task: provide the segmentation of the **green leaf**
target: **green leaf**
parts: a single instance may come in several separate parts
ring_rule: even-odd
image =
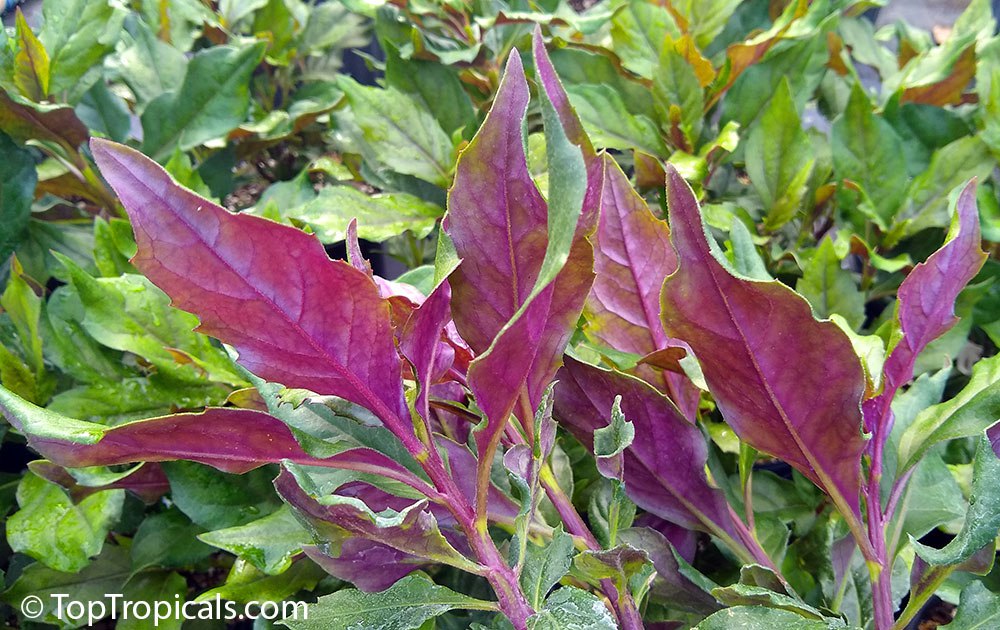
[[[243,603],[266,601],[280,602],[303,590],[311,591],[326,574],[319,566],[307,559],[293,562],[289,569],[279,576],[268,575],[259,571],[251,564],[239,560],[234,564],[225,584],[202,593],[195,599],[200,602],[211,601],[217,597]]]
[[[601,600],[591,593],[571,586],[564,586],[551,594],[547,600],[544,608],[528,620],[527,630],[615,630],[618,626],[610,612]]]
[[[270,575],[281,574],[291,566],[293,557],[301,552],[302,546],[314,542],[311,534],[305,529],[287,506],[283,506],[269,515],[241,526],[218,530],[202,534],[198,537],[203,542],[230,552],[251,563],[261,571]]]
[[[573,575],[582,578],[593,585],[598,586],[601,580],[608,579],[612,580],[619,591],[628,591],[630,583],[634,577],[641,576],[641,581],[646,582],[652,575],[654,570],[648,555],[645,551],[634,548],[627,544],[623,544],[607,550],[586,550],[578,554],[573,560]]]
[[[375,164],[381,164],[396,172],[414,176],[444,188],[450,184],[454,160],[452,140],[432,115],[410,96],[392,88],[384,89],[363,86],[342,75],[336,84],[344,92],[351,109],[338,116],[339,120],[347,123],[347,130],[361,147],[364,157]]]
[[[417,239],[428,236],[444,212],[439,206],[405,193],[385,193],[370,195],[350,186],[335,186],[323,188],[315,199],[297,207],[281,211],[281,215],[309,225],[324,244],[345,240],[347,227],[352,218],[358,220],[358,238],[376,242],[381,242],[410,230]]]
[[[82,324],[89,334],[105,346],[118,350],[132,352],[156,366],[160,373],[185,381],[204,382],[206,376],[211,380],[238,385],[244,382],[233,370],[231,359],[220,349],[215,347],[207,336],[194,332],[199,322],[195,316],[171,307],[169,297],[142,275],[128,274],[115,278],[94,278],[66,258],[60,256],[78,293],[85,312]]]
[[[987,589],[981,581],[973,581],[962,590],[958,609],[953,621],[943,626],[949,630],[983,630],[1000,624],[1000,596]]]
[[[159,571],[142,571],[130,577],[123,590],[123,599],[130,601],[146,601],[155,609],[156,602],[185,602],[188,587],[186,579],[181,575],[175,572]],[[120,617],[116,623],[116,630],[147,630],[149,621],[141,620],[132,616],[126,619]],[[157,630],[180,630],[184,620],[171,617],[166,619],[158,617]]]
[[[119,593],[131,573],[128,552],[122,548],[108,545],[99,557],[81,570],[67,573],[51,569],[40,563],[35,563],[25,568],[18,578],[0,597],[5,602],[15,607],[20,605],[24,598],[30,595],[39,596],[45,605],[43,613],[36,621],[74,627],[80,624],[65,616],[66,608],[64,604],[62,624],[56,614],[57,594],[66,594],[66,601],[103,602],[107,610],[111,610],[110,594]]]
[[[609,458],[621,454],[633,441],[635,434],[635,429],[632,423],[627,421],[621,409],[621,396],[616,396],[611,409],[611,420],[609,425],[598,429],[594,431],[594,456],[600,458]]]
[[[887,238],[887,244],[892,245],[902,238],[930,227],[946,227],[950,224],[952,215],[949,202],[949,196],[955,188],[965,185],[969,179],[975,177],[983,181],[989,176],[995,165],[995,160],[986,144],[976,135],[967,135],[935,151],[932,155],[929,168],[912,180],[906,194],[906,204],[896,217],[896,222]]]
[[[704,91],[693,67],[677,49],[672,39],[666,39],[660,52],[657,70],[653,80],[653,97],[661,128],[680,149],[690,152],[696,147],[701,132],[704,115]],[[683,135],[683,143],[679,142],[676,136],[675,129]]]
[[[642,0],[630,0],[615,13],[612,19],[611,34],[615,52],[621,59],[625,67],[640,76],[651,79],[655,74],[663,42],[666,37],[676,39],[681,36],[681,32],[672,16],[664,6]]]
[[[755,606],[737,606],[720,611],[710,616],[696,626],[691,630],[731,630],[736,627],[745,630],[772,630],[779,628],[783,630],[829,630],[848,627],[843,621],[832,619],[817,620],[803,617],[793,612],[778,609]]]
[[[807,201],[808,183],[816,158],[808,135],[803,131],[788,81],[782,80],[757,124],[750,131],[746,141],[746,169],[754,188],[760,196],[765,208],[765,227],[772,230],[780,227],[792,219]]]
[[[674,10],[688,22],[690,33],[699,47],[704,48],[710,44],[723,29],[740,4],[740,0],[674,0],[671,4]]]
[[[575,552],[573,538],[558,528],[549,543],[545,547],[529,543],[525,549],[526,553],[519,581],[530,606],[535,609],[541,607],[550,590],[565,576],[573,562]]]
[[[7,539],[12,549],[30,555],[57,571],[77,572],[88,566],[91,557],[100,553],[107,533],[119,518],[124,500],[124,490],[111,490],[96,492],[75,505],[62,488],[31,473],[26,473],[18,487],[17,498],[20,509],[7,520]]]
[[[50,75],[50,59],[44,46],[35,35],[27,23],[22,12],[19,9],[16,13],[16,38],[18,49],[14,59],[15,67],[13,80],[15,85],[23,95],[34,101],[43,101],[49,93]]]
[[[131,114],[124,100],[111,92],[103,81],[95,83],[85,95],[75,109],[78,118],[94,132],[98,133],[118,142],[124,142],[128,137],[131,125]]]
[[[281,504],[272,487],[273,470],[263,467],[241,475],[224,473],[204,465],[191,462],[177,461],[161,463],[170,483],[172,500],[177,507],[194,522],[208,530],[212,530],[243,525],[276,510]]]
[[[928,563],[936,565],[947,565],[961,563],[995,539],[1000,531],[1000,461],[992,449],[989,439],[983,434],[979,442],[973,467],[972,487],[969,502],[969,507],[963,527],[959,534],[942,549],[934,549],[918,543],[911,534],[910,539],[917,554]]]
[[[136,21],[131,45],[126,48],[115,61],[115,66],[122,79],[135,96],[137,103],[137,113],[141,114],[147,104],[163,93],[178,90],[184,81],[188,66],[188,59],[182,51],[159,39],[143,21]]]
[[[4,228],[0,233],[0,264],[6,261],[25,235],[30,217],[37,177],[33,155],[27,150],[19,147],[4,133],[0,131],[0,153],[5,157],[0,163],[0,223]]]
[[[859,329],[864,322],[865,317],[863,297],[852,274],[843,269],[832,239],[826,237],[814,251],[803,269],[803,277],[798,280],[795,287],[796,291],[808,300],[816,317],[822,319],[827,319],[834,314],[841,315],[853,330]]]
[[[592,530],[595,536],[605,549],[613,547],[617,544],[617,533],[632,526],[636,513],[636,505],[626,496],[624,484],[615,478],[611,479],[604,478],[597,482],[590,496],[588,519]]]
[[[731,607],[748,606],[760,606],[788,611],[805,618],[822,621],[823,616],[820,611],[804,602],[797,594],[789,590],[781,580],[770,570],[758,565],[748,565],[741,569],[739,582],[726,587],[712,589],[712,595],[720,602]]]
[[[860,82],[853,86],[846,110],[832,125],[831,146],[834,168],[838,178],[854,181],[861,189],[860,210],[884,229],[891,225],[893,217],[904,202],[908,182],[905,153],[902,142],[890,124],[874,113],[873,107]]]
[[[190,61],[182,85],[178,90],[164,93],[149,103],[141,117],[144,132],[143,153],[158,158],[166,157],[178,146],[185,151],[226,134],[245,120],[249,105],[249,77],[261,60],[266,46],[266,42],[257,42],[247,46],[214,46],[198,52]]]
[[[126,12],[120,4],[112,2],[95,2],[88,0],[61,0],[43,5],[43,26],[39,36],[51,58],[51,76],[49,92],[56,95],[69,94],[68,102],[75,102],[101,74],[102,59],[115,48],[119,38]]]
[[[284,619],[281,623],[294,630],[346,630],[363,626],[366,630],[405,630],[419,628],[428,620],[449,611],[458,609],[496,611],[496,604],[469,597],[440,586],[419,575],[412,575],[404,578],[388,589],[379,593],[364,593],[355,589],[345,589],[322,597],[308,608],[308,619]]]
[[[151,515],[144,519],[133,539],[132,550],[132,567],[137,571],[151,567],[182,568],[204,559],[212,553],[212,548],[205,544],[197,541],[196,537],[203,529],[193,523],[178,509],[172,508],[166,511]]]
[[[768,281],[773,280],[758,252],[753,241],[753,236],[746,224],[734,215],[729,228],[733,271],[740,275],[757,280]]]
[[[978,435],[1000,419],[1000,355],[979,361],[973,368],[970,380],[960,392],[949,400],[923,410],[899,438],[899,475],[914,466],[928,449],[944,441]]]
[[[982,129],[979,134],[980,138],[988,145],[995,155],[1000,155],[1000,39],[994,39],[984,45],[977,51],[978,59],[976,74],[976,91],[979,96],[981,109],[980,114],[980,122]]]
[[[660,139],[660,134],[655,124],[646,116],[629,112],[621,94],[608,85],[579,85],[567,84],[566,89],[573,106],[580,118],[590,139],[599,147],[623,150],[638,149],[651,155],[666,157],[668,152]]]

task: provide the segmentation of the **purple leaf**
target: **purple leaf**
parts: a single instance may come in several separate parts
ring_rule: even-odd
[[[581,148],[585,161],[590,162],[596,157],[595,150],[580,121],[558,77],[548,54],[545,48],[540,25],[535,28],[533,35],[533,52],[537,76],[542,87],[559,116],[562,125],[569,140]]]
[[[317,546],[303,546],[304,553],[328,573],[339,579],[348,581],[362,591],[370,593],[382,591],[412,572],[427,567],[430,562],[380,543],[360,538],[349,538],[341,543],[339,556],[330,556]]]
[[[866,428],[870,431],[877,429],[886,439],[891,428],[889,406],[897,390],[912,379],[914,366],[918,356],[931,342],[951,329],[958,320],[954,313],[955,301],[958,295],[979,271],[987,257],[981,248],[980,226],[973,181],[966,185],[957,200],[957,211],[946,243],[925,261],[915,266],[903,282],[897,292],[899,325],[901,336],[886,360],[883,370],[883,393],[864,403]]]
[[[323,459],[306,454],[295,439],[287,425],[266,413],[241,408],[210,408],[200,413],[185,413],[131,422],[112,427],[71,419],[33,405],[0,387],[0,410],[16,428],[26,436],[31,447],[55,464],[71,468],[114,465],[137,462],[156,462],[182,460],[199,462],[229,473],[243,473],[267,464],[290,460],[297,463],[374,473],[399,481],[430,497],[438,496],[429,486],[392,459],[376,451],[365,448],[351,449]]]
[[[646,203],[633,189],[624,173],[610,156],[604,155],[604,182],[595,252],[595,267],[596,277],[585,307],[587,336],[616,350],[644,356],[669,349],[684,352],[679,348],[671,348],[677,342],[668,337],[661,322],[659,294],[664,279],[677,269],[677,257],[670,242],[670,231],[666,223],[653,215]],[[635,372],[671,397],[690,421],[695,421],[700,392],[683,374],[640,366]]]
[[[567,356],[563,367],[557,375],[554,414],[557,420],[592,451],[594,431],[607,426],[615,396],[622,395],[621,407],[626,419],[634,425],[635,435],[633,442],[624,452],[624,479],[626,494],[640,507],[655,515],[687,528],[708,532],[718,537],[746,559],[753,559],[755,553],[763,556],[743,525],[735,517],[722,492],[710,485],[706,477],[707,446],[700,430],[684,418],[672,403],[656,389],[639,379],[586,364]]]
[[[679,269],[665,281],[661,295],[662,315],[667,333],[688,343],[701,365],[710,390],[725,419],[740,439],[757,449],[788,462],[824,490],[846,516],[853,515],[852,531],[861,536],[859,503],[861,456],[866,444],[861,429],[860,401],[865,387],[863,368],[847,336],[832,322],[816,321],[806,300],[778,281],[753,281],[732,276],[713,255],[695,197],[684,179],[668,164],[667,189],[672,238],[678,254]]]
[[[91,147],[103,174],[117,192],[131,218],[139,250],[132,262],[171,298],[174,305],[198,315],[201,321],[200,330],[236,347],[242,365],[264,379],[347,399],[372,410],[409,448],[421,449],[413,434],[403,394],[400,361],[395,350],[387,301],[382,300],[372,279],[346,263],[329,260],[318,239],[299,230],[247,214],[234,214],[176,184],[162,168],[135,150],[95,138]]]
[[[301,487],[295,476],[286,466],[275,480],[275,486],[278,492],[309,524],[317,538],[336,547],[339,543],[355,537],[377,542],[407,554],[453,566],[477,574],[482,574],[482,567],[466,558],[449,543],[439,530],[437,521],[427,509],[427,501],[420,501],[399,510],[391,508],[376,513],[360,498],[335,494],[321,497],[312,496]]]
[[[36,460],[29,463],[29,469],[35,474],[61,486],[67,490],[75,503],[97,492],[113,489],[122,489],[129,490],[147,504],[153,504],[170,490],[169,482],[161,467],[155,463],[147,463],[136,467],[128,471],[125,476],[112,482],[99,485],[82,485],[65,468],[47,460]]]
[[[590,229],[577,218],[595,215],[571,204],[565,197],[554,198],[552,209],[548,208],[530,176],[527,166],[522,132],[529,99],[528,87],[517,52],[510,56],[505,74],[487,119],[459,159],[444,225],[462,262],[450,278],[453,291],[452,312],[459,332],[479,357],[470,365],[468,381],[489,421],[486,431],[476,439],[482,456],[492,448],[521,391],[527,391],[527,402],[533,413],[560,362],[563,351],[581,311],[592,277],[592,248],[582,235]],[[545,123],[564,150],[559,159],[571,162],[576,149],[560,133],[558,117]],[[564,182],[584,204],[597,198],[592,188],[584,188],[582,181]],[[561,162],[560,177],[585,174]],[[557,174],[553,171],[551,183],[554,195]]]
[[[411,363],[419,388],[415,407],[423,419],[430,421],[429,404],[430,387],[451,365],[454,359],[454,348],[441,340],[442,332],[451,318],[450,308],[451,292],[449,284],[445,280],[434,289],[425,301],[411,314],[400,335],[400,350],[404,357]]]

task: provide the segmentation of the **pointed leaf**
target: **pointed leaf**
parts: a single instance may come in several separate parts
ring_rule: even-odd
[[[127,423],[113,427],[71,419],[30,404],[0,387],[0,409],[10,422],[28,437],[30,445],[49,460],[66,467],[104,466],[141,461],[164,461],[185,460],[203,463],[225,472],[242,473],[267,464],[288,460],[305,464],[374,472],[410,484],[421,490],[430,488],[385,455],[369,449],[352,449],[324,459],[309,456],[301,448],[286,425],[265,413],[239,408],[211,408],[201,413],[179,414]]]
[[[673,240],[680,260],[679,270],[664,282],[661,310],[667,333],[689,343],[701,365],[709,388],[727,422],[741,439],[759,450],[787,461],[828,493],[845,516],[859,516],[861,454],[866,444],[861,431],[860,401],[865,385],[863,369],[849,339],[834,323],[815,320],[806,301],[780,282],[751,281],[733,276],[714,258],[697,203],[688,185],[673,168],[668,168],[667,192]],[[809,369],[788,369],[791,364]]]
[[[701,432],[683,417],[664,396],[639,379],[594,367],[566,356],[565,366],[558,372],[554,413],[558,421],[588,447],[593,448],[594,432],[607,424],[608,411],[617,395],[622,396],[622,410],[634,427],[635,439],[624,452],[624,481],[627,494],[639,507],[685,527],[709,532],[721,538],[738,550],[742,548],[740,533],[721,491],[710,486],[705,475],[707,447]]]
[[[275,481],[275,487],[283,499],[295,509],[308,525],[317,540],[330,544],[335,552],[339,542],[356,537],[378,542],[408,554],[433,561],[447,564],[472,573],[481,574],[482,568],[458,552],[440,532],[436,518],[427,510],[427,500],[419,501],[399,511],[391,509],[376,513],[357,497],[337,495],[314,496],[301,487],[295,475],[286,465]]]
[[[267,45],[262,41],[246,46],[214,46],[198,52],[189,62],[183,83],[178,90],[164,93],[148,104],[141,117],[144,131],[143,152],[158,158],[167,157],[178,145],[183,152],[207,141],[224,135],[244,121],[249,107],[249,77],[262,58]]]
[[[620,351],[644,356],[677,343],[666,335],[660,318],[659,292],[664,278],[677,268],[677,258],[669,239],[670,233],[667,224],[652,213],[646,203],[632,188],[623,172],[609,155],[603,158],[605,166],[594,264],[596,276],[585,306],[586,326],[583,331],[590,338]],[[697,408],[698,391],[682,374],[666,371],[658,372],[640,368],[637,374],[668,393],[689,418],[693,418]]]
[[[402,579],[386,591],[368,594],[352,589],[345,589],[322,597],[314,604],[309,604],[308,613],[301,619],[287,619],[280,622],[293,630],[348,630],[360,627],[370,630],[409,630],[423,627],[425,622],[451,610],[459,609],[491,611],[497,609],[494,603],[475,599],[435,584],[423,576],[413,576]]]
[[[936,565],[949,565],[962,563],[995,539],[1000,531],[1000,458],[993,452],[989,439],[985,435],[979,441],[973,466],[972,488],[969,500],[969,508],[962,529],[957,536],[942,549],[934,549],[917,542],[911,537],[911,542],[917,554],[926,562]]]
[[[16,141],[24,143],[30,140],[38,140],[51,141],[73,150],[86,141],[89,135],[87,128],[77,117],[72,107],[60,105],[31,103],[22,98],[0,90],[0,129]]]
[[[865,420],[867,428],[888,431],[884,425],[888,420],[889,406],[896,391],[913,377],[915,364],[919,355],[929,344],[952,328],[959,320],[954,314],[955,302],[958,295],[984,264],[986,257],[980,246],[980,227],[975,198],[975,182],[968,184],[958,197],[955,216],[945,244],[925,261],[914,268],[903,282],[897,293],[899,330],[901,334],[886,361],[883,370],[883,394],[865,402]]]
[[[530,606],[535,609],[541,608],[549,592],[568,572],[572,564],[575,551],[572,537],[558,528],[551,541],[545,547],[531,543],[527,545],[523,568],[519,581]]]
[[[402,390],[400,367],[390,327],[389,308],[370,278],[341,261],[330,262],[318,240],[298,230],[245,214],[234,214],[176,185],[160,167],[131,148],[95,139],[92,149],[103,173],[119,195],[130,214],[139,250],[132,262],[172,298],[174,305],[199,315],[200,330],[234,346],[240,355],[239,362],[261,378],[326,394],[337,395],[370,409],[402,440],[418,451]]]
[[[106,490],[82,499],[79,503],[74,503],[59,486],[30,473],[22,478],[17,490],[17,498],[20,509],[6,521],[6,533],[11,549],[28,555],[59,571],[78,572],[90,563],[90,558],[100,553],[108,532],[120,516],[125,495],[123,490]]]
[[[50,60],[45,48],[32,31],[28,25],[19,7],[16,12],[16,34],[18,46],[18,51],[15,57],[14,83],[24,96],[34,101],[44,101],[49,92],[50,70]]]

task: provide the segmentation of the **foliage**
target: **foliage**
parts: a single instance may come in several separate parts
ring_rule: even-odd
[[[66,592],[83,601],[122,591],[132,599],[310,600],[308,620],[285,619],[287,627],[645,627],[902,628],[934,593],[959,605],[956,628],[995,613],[993,562],[1000,518],[997,496],[1000,301],[994,245],[1000,238],[996,185],[998,40],[988,1],[975,0],[940,42],[902,23],[875,29],[863,11],[873,3],[603,0],[582,11],[561,0],[494,2],[139,2],[52,0],[35,31],[20,14],[0,42],[0,277],[0,409],[11,425],[0,437],[4,455],[32,450],[43,456],[0,480],[5,616],[27,595]],[[81,624],[45,608],[42,621],[64,627]],[[407,271],[390,281],[389,256]]]

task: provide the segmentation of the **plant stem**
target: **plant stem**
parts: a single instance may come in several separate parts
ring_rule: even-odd
[[[893,626],[895,607],[891,590],[891,559],[887,554],[884,515],[881,499],[881,484],[883,465],[882,458],[884,445],[887,435],[884,418],[880,418],[873,431],[871,459],[867,486],[864,491],[867,508],[868,538],[875,557],[867,562],[872,582],[872,593],[874,609],[874,624],[876,630],[888,630]]]

